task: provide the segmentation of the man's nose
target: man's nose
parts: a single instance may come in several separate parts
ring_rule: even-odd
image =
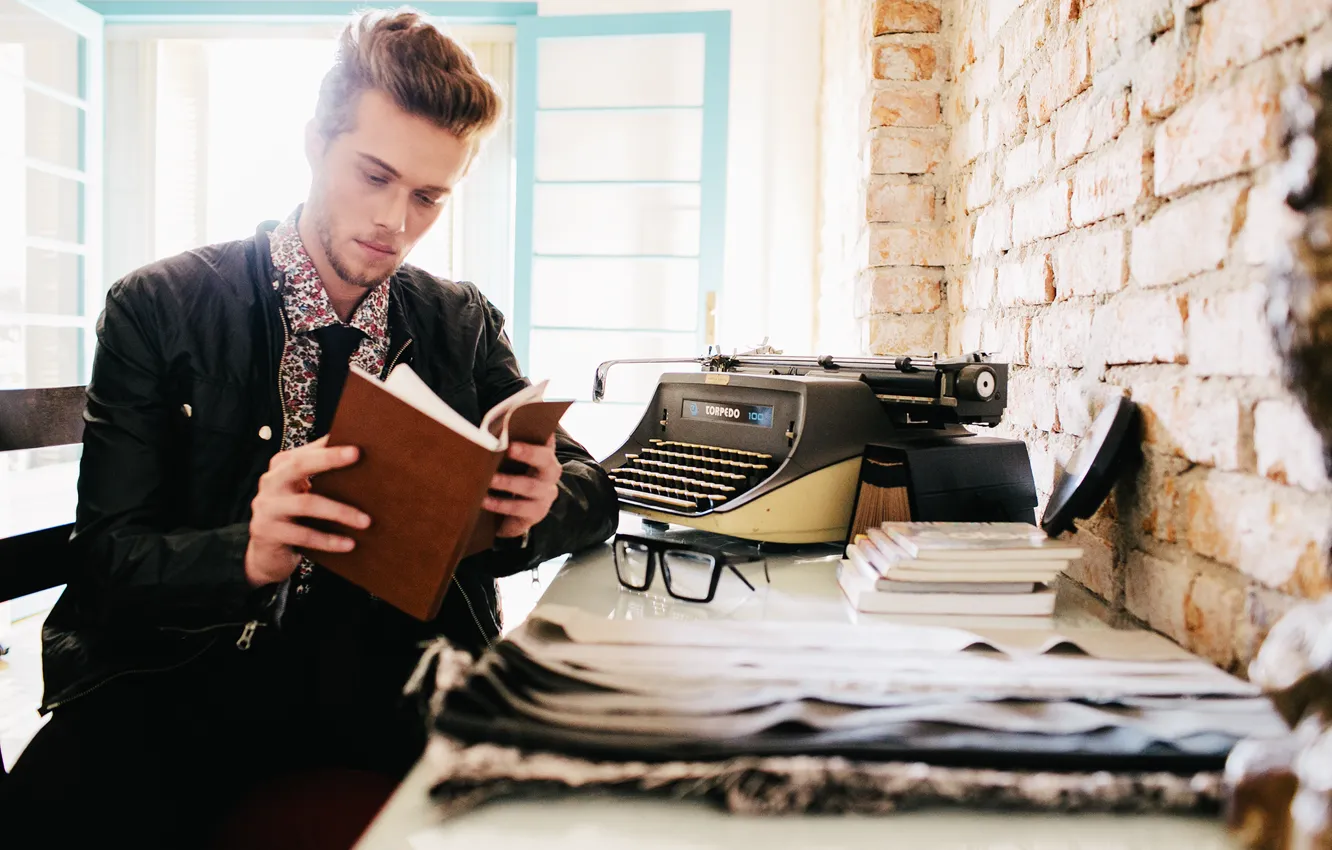
[[[377,209],[374,222],[378,230],[393,234],[404,232],[405,228],[410,193],[404,190],[385,192],[386,197]]]

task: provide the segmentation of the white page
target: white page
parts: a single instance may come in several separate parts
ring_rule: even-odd
[[[427,386],[406,363],[396,366],[381,386],[392,395],[473,442],[492,451],[498,451],[507,447],[507,443],[474,425],[454,410]],[[373,376],[353,365],[351,369],[374,381]]]

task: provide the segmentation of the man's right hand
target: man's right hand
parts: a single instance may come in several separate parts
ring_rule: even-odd
[[[272,458],[268,471],[261,477],[257,493],[252,503],[252,515],[249,526],[250,538],[245,559],[246,578],[255,588],[285,580],[301,562],[298,549],[345,553],[353,548],[355,542],[348,537],[316,531],[298,521],[304,517],[331,521],[351,528],[364,529],[370,525],[370,517],[357,509],[310,492],[312,475],[355,464],[359,453],[355,447],[327,447],[327,436],[301,447],[280,452]]]

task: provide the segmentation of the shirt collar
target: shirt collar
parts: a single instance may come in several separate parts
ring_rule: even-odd
[[[296,334],[304,334],[339,322],[313,261],[305,249],[297,228],[300,212],[299,207],[271,233],[270,240],[272,261],[275,268],[284,278],[283,298],[285,310],[291,331]],[[388,343],[388,279],[369,292],[357,307],[348,324],[362,331],[370,340]]]

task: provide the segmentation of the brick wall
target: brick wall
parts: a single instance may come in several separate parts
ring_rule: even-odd
[[[1282,389],[1264,320],[1265,281],[1288,222],[1272,180],[1281,151],[1280,91],[1332,62],[1331,0],[865,0],[872,8],[873,104],[866,133],[872,151],[865,220],[870,244],[853,301],[864,351],[987,349],[1012,363],[1010,406],[999,432],[1028,442],[1043,507],[1055,475],[1108,397],[1128,393],[1145,411],[1144,461],[1133,485],[1122,488],[1077,535],[1089,554],[1073,576],[1089,589],[1223,666],[1242,670],[1272,621],[1295,599],[1331,590],[1332,497],[1318,442],[1300,409]]]

